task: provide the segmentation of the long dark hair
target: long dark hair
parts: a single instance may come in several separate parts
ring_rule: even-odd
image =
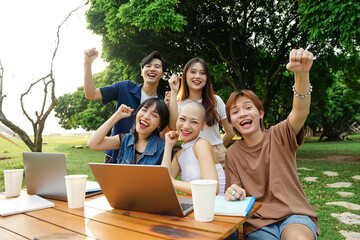
[[[205,121],[208,126],[213,126],[215,123],[220,122],[220,116],[216,110],[217,102],[215,97],[215,93],[212,86],[210,73],[207,65],[205,61],[201,58],[196,57],[189,60],[186,64],[184,68],[182,73],[181,84],[177,97],[178,102],[185,100],[189,97],[189,88],[187,83],[186,74],[189,69],[196,63],[201,63],[204,69],[207,79],[206,83],[202,90],[202,104],[204,107],[206,112]]]
[[[160,117],[160,126],[153,131],[151,135],[156,134],[154,135],[159,136],[159,133],[168,125],[169,119],[169,112],[165,102],[157,98],[150,98],[141,103],[134,114],[136,116],[140,109],[144,107],[149,108],[155,104],[155,108],[158,113]],[[136,140],[138,136],[138,134],[136,130],[136,118],[135,116],[135,121],[133,126],[131,130],[135,137]]]

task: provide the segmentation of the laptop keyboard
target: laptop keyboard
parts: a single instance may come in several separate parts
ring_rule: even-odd
[[[192,204],[186,203],[180,203],[180,205],[183,211],[185,211],[189,208],[192,207]]]

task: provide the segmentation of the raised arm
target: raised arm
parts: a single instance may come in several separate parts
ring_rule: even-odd
[[[120,120],[124,118],[129,117],[134,110],[131,108],[125,105],[121,105],[115,113],[103,124],[102,124],[90,138],[88,141],[88,145],[91,149],[98,150],[102,150],[119,149],[121,145],[120,139],[118,135],[114,136],[108,137],[106,135],[115,124]]]
[[[179,153],[178,153],[174,156],[173,160],[171,160],[173,147],[177,143],[179,135],[176,131],[170,131],[165,134],[165,145],[163,158],[162,163],[161,165],[167,167],[173,180],[173,182],[178,175],[179,175],[180,171],[180,167],[177,160]]]
[[[222,138],[223,139],[223,143],[225,147],[226,146],[230,143],[232,139],[235,135],[235,134],[232,127],[231,126],[228,121],[226,117],[225,119],[221,120],[222,125],[225,133]]]
[[[170,117],[169,115],[169,122],[168,126],[170,130],[176,130],[176,121],[178,117],[177,95],[179,88],[180,80],[180,76],[178,75],[173,74],[169,80],[169,84],[171,89],[170,99],[169,108]]]
[[[87,50],[84,51],[84,84],[85,98],[89,100],[102,100],[102,97],[100,89],[95,86],[92,75],[92,69],[91,69],[93,61],[98,57],[98,51],[94,48]]]
[[[288,117],[291,126],[295,134],[297,135],[303,126],[305,122],[310,111],[311,94],[312,88],[310,84],[309,76],[309,72],[311,68],[313,61],[313,54],[310,52],[301,48],[299,49],[293,49],[290,53],[290,60],[287,66],[287,70],[294,72],[294,80],[295,82],[293,88],[294,95],[293,98],[293,104],[292,109]]]

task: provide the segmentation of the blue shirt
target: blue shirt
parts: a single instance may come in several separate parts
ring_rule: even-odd
[[[147,146],[145,150],[141,155],[137,163],[143,165],[159,165],[161,164],[164,152],[165,141],[154,134],[150,136]],[[127,134],[125,134],[121,142],[121,146],[119,156],[117,160],[117,164],[135,164],[135,143],[136,141],[134,136],[131,132]]]
[[[116,99],[117,103],[115,111],[116,111],[122,103],[130,107],[136,111],[140,104],[141,96],[141,91],[143,84],[137,84],[131,81],[127,80],[126,81],[122,81],[115,83],[111,85],[100,88],[101,94],[103,99],[102,101],[104,105]],[[134,115],[127,118],[122,119],[115,124],[112,130],[111,137],[122,133],[129,133],[134,123]],[[106,150],[104,153],[112,157],[111,163],[115,163],[118,156],[119,150]],[[158,89],[157,92],[158,98],[163,100],[163,96],[160,93]]]

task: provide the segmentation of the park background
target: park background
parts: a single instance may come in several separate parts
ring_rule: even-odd
[[[86,142],[89,136],[86,132],[94,130],[108,118],[115,108],[114,103],[103,106],[100,101],[88,101],[84,98],[83,83],[83,50],[96,46],[102,56],[94,62],[94,79],[98,87],[126,79],[141,83],[139,64],[143,56],[156,49],[164,55],[170,65],[165,80],[173,73],[181,72],[184,63],[194,56],[203,57],[209,65],[215,91],[225,102],[232,91],[243,88],[253,89],[263,101],[268,127],[286,118],[291,108],[293,76],[285,68],[290,50],[294,48],[305,47],[314,53],[315,61],[310,76],[313,87],[311,112],[306,123],[308,139],[298,153],[298,166],[314,170],[299,170],[299,178],[311,204],[319,214],[323,235],[320,239],[342,239],[341,231],[360,232],[359,224],[347,225],[332,217],[331,213],[349,211],[358,215],[360,210],[350,210],[337,206],[325,206],[325,202],[346,201],[359,204],[359,181],[351,177],[359,174],[359,136],[351,126],[358,126],[360,119],[360,62],[359,53],[360,31],[360,6],[359,2],[333,0],[324,2],[314,1],[182,1],[166,0],[140,1],[123,1],[101,0],[88,2],[82,1],[35,1],[0,2],[1,28],[4,34],[0,41],[0,61],[2,65],[0,97],[0,120],[4,119],[3,115],[27,134],[18,134],[18,128],[2,127],[2,133],[9,137],[16,134],[27,140],[27,145],[17,138],[9,138],[23,148],[13,145],[4,140],[0,142],[0,154],[11,158],[0,162],[1,169],[22,167],[21,152],[35,150],[66,153],[69,173],[86,172],[91,176],[86,163],[92,161],[103,162],[103,152],[86,149]],[[35,119],[35,129],[24,115],[19,102],[20,94],[26,91],[30,84],[48,74],[50,68],[56,87],[47,89],[57,97],[57,104],[50,111],[50,115],[36,125],[35,111],[40,112],[44,92],[42,88],[32,89],[25,102],[29,116]],[[336,181],[349,181],[353,183],[351,190],[355,195],[349,198],[337,196],[336,191],[326,188],[326,184]],[[322,171],[334,171],[340,174],[336,177],[326,177]],[[167,82],[163,80],[160,84],[161,93],[168,90]],[[62,26],[58,27],[71,11],[79,7]],[[305,177],[318,177],[318,182],[306,182]],[[47,98],[44,103],[45,111],[52,101]],[[36,150],[31,143],[40,142]],[[58,40],[56,56],[52,58]],[[56,39],[57,29],[61,35]],[[66,137],[69,132],[74,135]]]

